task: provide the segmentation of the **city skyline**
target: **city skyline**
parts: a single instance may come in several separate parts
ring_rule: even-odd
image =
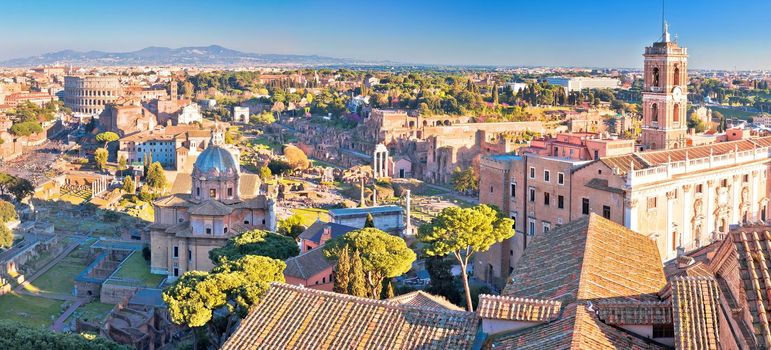
[[[174,1],[155,4],[145,1],[130,4],[110,3],[94,7],[90,1],[61,4],[43,1],[6,4],[7,20],[0,24],[0,29],[16,34],[0,43],[0,60],[32,56],[62,50],[128,52],[151,46],[179,47],[218,45],[249,53],[312,55],[414,64],[514,66],[619,67],[640,68],[642,63],[640,47],[658,39],[661,31],[661,2],[655,0],[618,2],[596,0],[578,3],[559,1],[538,3],[485,1],[470,8],[461,2],[422,2],[418,4],[395,2],[386,6],[371,3],[335,2],[252,3],[246,2],[215,3],[207,1],[184,3]],[[748,1],[739,8],[731,3],[711,0],[707,1],[669,1],[666,5],[666,17],[672,31],[689,50],[692,69],[758,70],[771,69],[771,40],[763,35],[762,14],[771,10],[771,4],[763,1]],[[31,26],[32,13],[41,23]]]

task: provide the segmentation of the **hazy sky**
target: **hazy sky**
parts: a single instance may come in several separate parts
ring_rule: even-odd
[[[235,1],[231,0],[203,1],[140,0],[70,1],[0,0],[0,59],[22,57],[66,49],[81,50],[130,51],[149,46],[182,47],[216,44],[246,52],[306,54],[418,63],[502,65],[535,65],[605,67],[641,67],[643,47],[658,39],[661,31],[661,0],[511,0],[493,1],[417,0],[405,1],[389,0],[327,1],[317,0]],[[771,9],[770,0],[667,0],[666,15],[671,31],[690,52],[690,68],[771,69],[771,30],[768,19]]]

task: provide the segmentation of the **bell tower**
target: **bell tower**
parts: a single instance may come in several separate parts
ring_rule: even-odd
[[[687,123],[686,117],[687,99],[687,49],[679,46],[677,42],[671,41],[667,23],[663,21],[661,38],[651,46],[645,48],[644,59],[644,83],[642,95],[642,101],[643,117],[641,142],[645,150],[668,149],[682,148],[686,146]]]

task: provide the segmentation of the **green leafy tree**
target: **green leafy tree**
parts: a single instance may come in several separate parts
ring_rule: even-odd
[[[124,172],[127,168],[127,160],[125,156],[121,155],[120,155],[118,159],[118,170],[122,172],[123,170]]]
[[[134,194],[135,190],[135,185],[133,180],[131,176],[126,176],[123,182],[122,189],[124,193]]]
[[[288,162],[282,160],[276,159],[271,159],[267,166],[272,173],[272,174],[281,175],[288,172],[288,171],[292,169],[292,168]]]
[[[13,244],[13,235],[11,231],[6,225],[5,223],[0,222],[0,248],[10,248]]]
[[[302,170],[306,169],[310,166],[310,162],[306,154],[299,148],[293,145],[285,145],[283,152],[289,165],[293,170]]]
[[[113,132],[107,131],[108,132],[103,132],[96,135],[95,139],[99,142],[103,142],[104,144],[103,148],[106,148],[108,143],[113,142],[119,140],[119,135]]]
[[[208,335],[214,342],[216,348],[222,341],[220,333],[216,328],[216,322],[211,322],[214,310],[224,307],[239,317],[245,316],[246,312],[250,307],[258,302],[260,297],[267,291],[271,282],[284,282],[283,271],[287,265],[282,261],[262,256],[250,255],[234,261],[223,260],[209,273],[198,271],[188,271],[170,286],[163,291],[163,298],[167,305],[171,319],[174,323],[194,328],[206,327]],[[229,329],[232,318],[228,316],[228,324],[224,329]]]
[[[269,111],[263,111],[262,113],[258,114],[254,114],[250,116],[250,122],[259,125],[268,125],[273,123],[276,121],[275,117],[273,113]]]
[[[10,221],[14,221],[18,219],[18,215],[13,204],[4,200],[0,199],[0,223],[6,223]]]
[[[3,336],[0,339],[0,349],[14,350],[31,349],[62,350],[73,350],[77,349],[98,350],[128,350],[132,348],[118,344],[103,337],[91,335],[84,335],[76,333],[60,333],[54,332],[45,328],[37,328],[28,326],[9,320],[0,320],[0,332]]]
[[[363,227],[366,228],[375,228],[374,221],[374,219],[371,213],[368,213]]]
[[[350,268],[348,272],[348,277],[349,281],[347,294],[354,296],[367,297],[371,295],[371,291],[367,287],[366,276],[364,271],[364,267],[361,255],[358,250],[351,250],[348,247],[348,251],[350,255]]]
[[[103,148],[98,148],[94,153],[94,160],[96,164],[98,169],[103,170],[105,169],[108,157],[108,152],[107,150]]]
[[[232,261],[250,255],[264,256],[276,259],[284,260],[299,254],[299,249],[297,244],[292,238],[267,231],[254,229],[245,232],[233,237],[229,238],[224,246],[210,250],[209,255],[212,262],[216,264],[224,259]]]
[[[303,218],[297,214],[293,214],[285,219],[279,220],[278,227],[278,232],[284,235],[289,236],[293,238],[297,238],[306,228],[303,224]]]
[[[452,261],[442,256],[430,256],[425,259],[426,269],[430,277],[430,281],[426,291],[432,294],[443,296],[449,301],[455,304],[460,304],[463,298],[462,297],[459,290],[459,283],[451,271]]]
[[[37,121],[29,121],[13,124],[9,130],[10,133],[17,136],[27,136],[44,131],[42,127]]]
[[[334,286],[333,291],[338,293],[347,294],[349,290],[350,281],[349,277],[351,268],[351,255],[350,248],[346,246],[342,248],[335,267],[335,273]]]
[[[262,180],[262,181],[266,182],[271,180],[272,178],[272,172],[270,168],[266,165],[263,166],[259,168],[259,175]]]
[[[416,258],[415,253],[408,247],[403,239],[374,228],[362,228],[338,237],[331,240],[324,245],[324,254],[331,259],[336,259],[346,244],[360,254],[368,290],[367,296],[374,299],[379,298],[383,279],[396,277],[408,272]],[[352,261],[352,266],[356,265]]]
[[[466,296],[466,304],[468,311],[474,311],[468,282],[467,269],[470,258],[476,253],[486,251],[494,244],[514,236],[513,220],[502,216],[498,210],[484,204],[470,208],[449,207],[443,210],[429,224],[421,226],[418,236],[419,240],[426,244],[425,251],[428,256],[443,256],[452,254],[461,266],[461,274]]]
[[[23,178],[16,177],[5,173],[0,173],[0,193],[4,194],[8,193],[14,196],[17,201],[21,202],[25,198],[34,193],[35,188],[30,181]]]
[[[459,192],[463,193],[467,193],[475,191],[478,189],[478,177],[472,168],[467,168],[463,170],[456,166],[451,176],[451,183],[454,189]]]
[[[153,162],[148,168],[146,176],[146,181],[149,186],[153,189],[157,191],[163,191],[168,184],[162,165],[158,162]]]
[[[697,133],[701,133],[705,131],[706,129],[706,125],[702,119],[697,116],[696,112],[691,112],[688,117],[687,122],[688,128],[693,129]]]

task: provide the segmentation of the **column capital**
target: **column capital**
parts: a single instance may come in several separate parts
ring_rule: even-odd
[[[707,180],[707,185],[708,187],[712,187],[714,185],[715,181],[716,180]]]
[[[638,204],[638,200],[636,199],[625,198],[624,201],[625,206],[631,208],[635,208]]]
[[[676,198],[676,194],[677,194],[676,190],[674,190],[666,192],[666,197],[668,200],[672,200]]]
[[[685,184],[687,185],[683,185],[682,188],[684,192],[690,192],[692,185],[690,184]]]

